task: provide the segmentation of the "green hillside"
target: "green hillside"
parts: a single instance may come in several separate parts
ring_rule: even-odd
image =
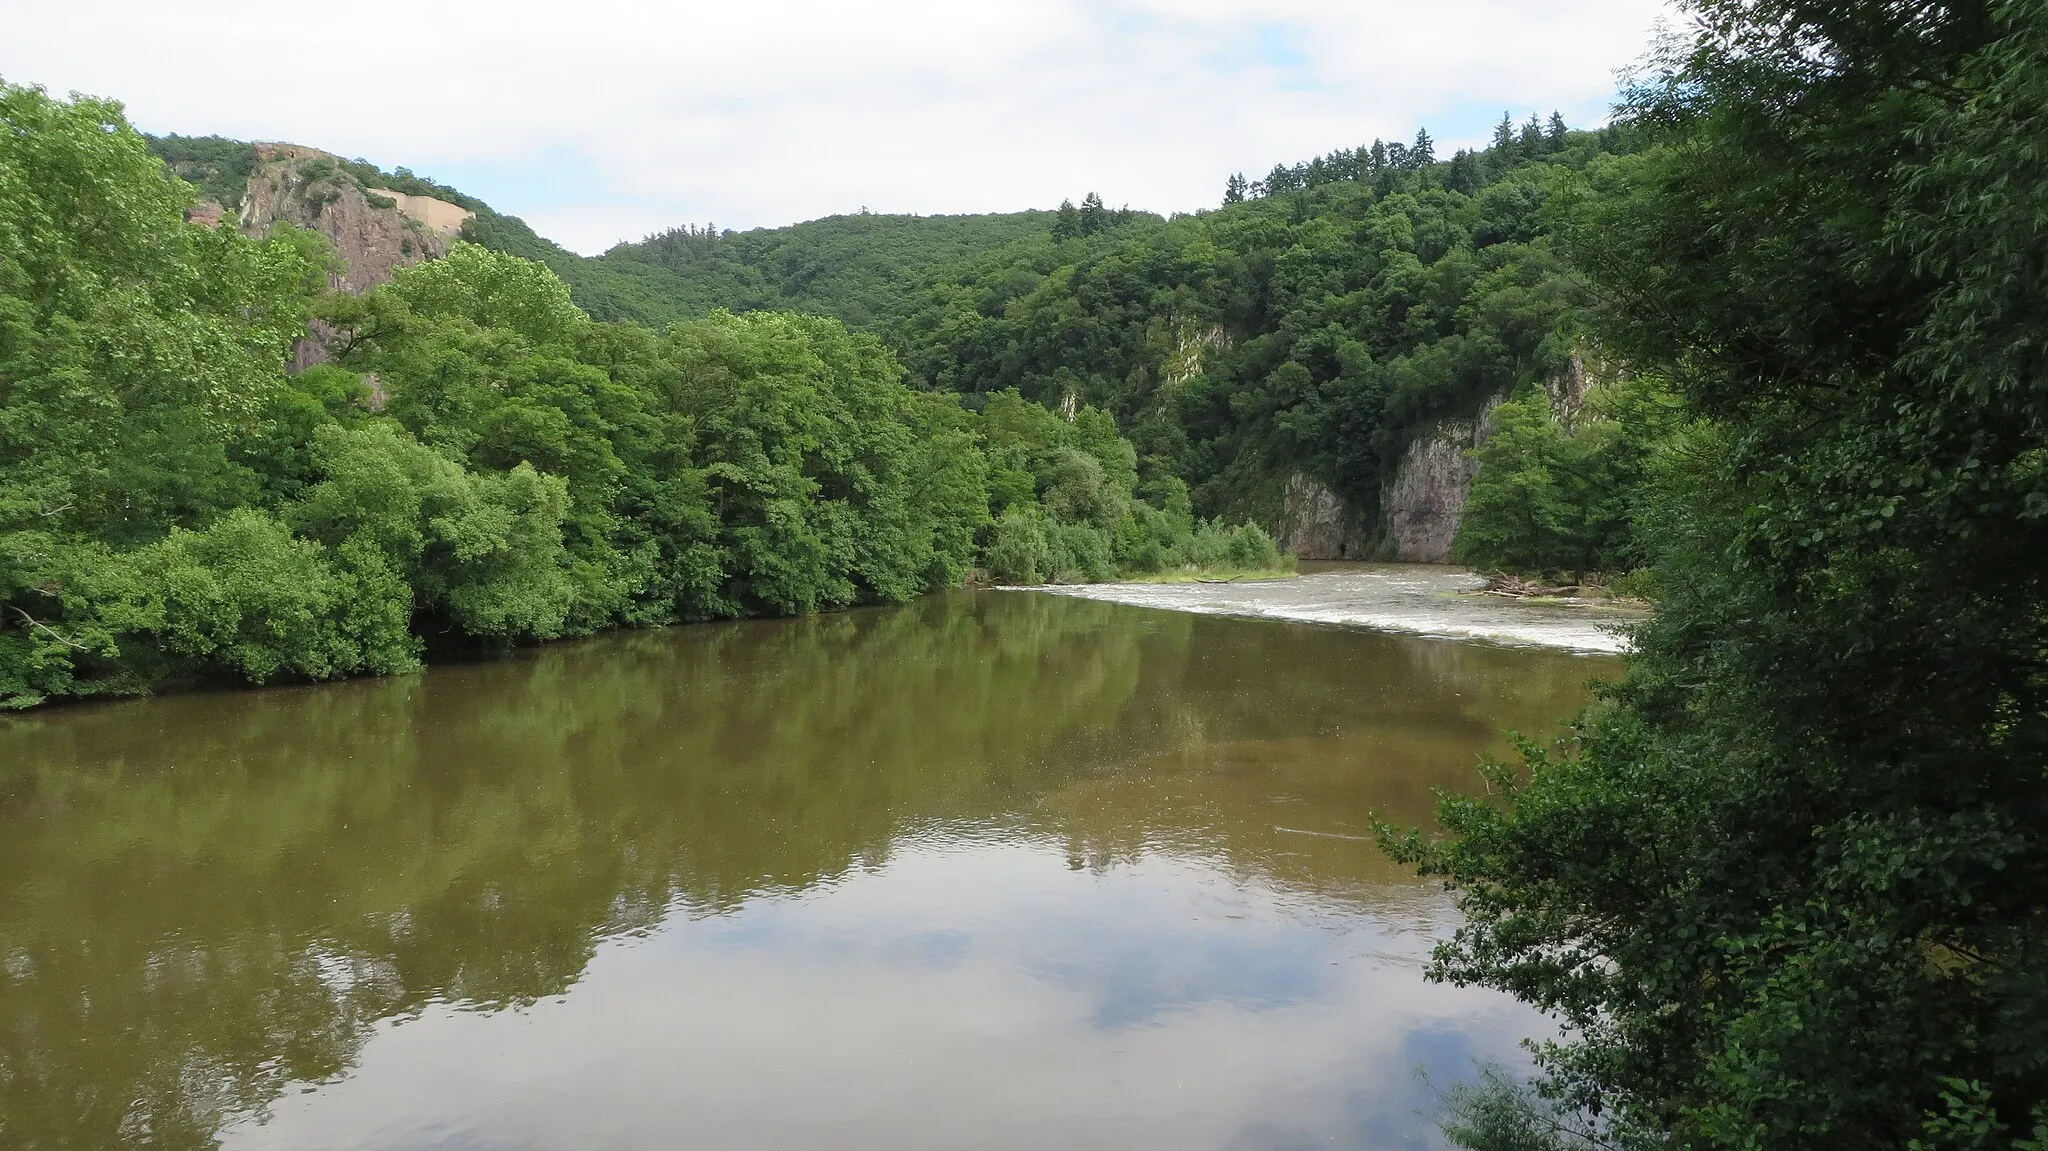
[[[1007,214],[920,217],[866,213],[834,216],[787,227],[736,232],[690,227],[672,229],[638,243],[618,245],[591,263],[623,275],[649,268],[670,272],[679,288],[676,307],[700,313],[714,307],[787,309],[830,315],[860,327],[901,316],[914,299],[913,291],[936,276],[950,273],[996,249],[1047,231],[1054,221],[1053,213],[1033,211]]]
[[[1148,474],[1176,476],[1193,489],[1197,511],[1276,521],[1285,479],[1306,472],[1370,513],[1410,441],[1446,418],[1470,416],[1491,399],[1556,377],[1569,367],[1588,297],[1554,250],[1544,210],[1560,183],[1631,148],[1623,132],[1575,132],[1554,117],[1548,125],[1502,123],[1490,148],[1437,160],[1426,132],[1412,145],[1376,145],[1277,168],[1255,185],[1233,178],[1220,209],[1102,234],[1098,243],[1022,243],[987,257],[929,291],[904,321],[885,332],[921,387],[980,394],[1010,388],[1051,407],[1071,399],[1108,408],[1141,450]]]
[[[525,222],[457,189],[418,176],[403,167],[389,172],[358,158],[342,164],[360,183],[454,202],[475,212],[462,237],[497,251],[544,263],[570,286],[576,303],[599,320],[629,320],[657,326],[717,311],[789,310],[837,318],[859,328],[898,321],[914,306],[922,289],[1006,247],[1048,237],[1062,225],[1056,211],[944,216],[859,213],[743,232],[684,226],[618,246],[597,257],[583,257],[539,235]],[[236,209],[253,164],[253,143],[215,136],[191,137],[173,135],[146,138],[150,151],[207,198]],[[1139,213],[1106,210],[1092,194],[1079,209],[1069,206],[1070,231],[1092,235],[1159,218]]]
[[[1110,410],[1138,447],[1148,481],[1186,483],[1198,512],[1276,522],[1287,477],[1304,472],[1372,518],[1407,444],[1445,419],[1469,416],[1485,402],[1558,375],[1571,359],[1586,300],[1552,249],[1543,209],[1558,181],[1630,146],[1620,132],[1573,132],[1554,116],[1549,123],[1501,124],[1490,147],[1438,159],[1426,131],[1408,145],[1379,143],[1274,168],[1259,182],[1231,178],[1220,208],[1174,218],[1107,208],[1093,195],[1055,211],[932,217],[857,213],[746,233],[682,226],[589,258],[570,252],[472,196],[401,170],[346,162],[362,182],[454,201],[476,212],[464,239],[547,265],[593,318],[662,326],[715,312],[790,311],[831,317],[880,337],[902,359],[916,387],[977,397],[1009,388],[1050,407],[1071,399]],[[151,150],[223,202],[250,146],[215,138],[152,139]],[[1621,554],[1597,539],[1592,551]]]

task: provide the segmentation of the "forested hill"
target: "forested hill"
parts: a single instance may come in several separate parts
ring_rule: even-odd
[[[1311,480],[1342,498],[1339,549],[1442,560],[1470,472],[1464,453],[1482,410],[1510,394],[1570,375],[1585,296],[1552,247],[1543,207],[1567,173],[1606,164],[1631,145],[1623,132],[1573,132],[1554,116],[1547,125],[1501,123],[1489,148],[1438,161],[1426,132],[1411,146],[1378,144],[1277,168],[1256,184],[1232,177],[1221,208],[1122,233],[1109,245],[1049,244],[997,253],[933,289],[890,338],[923,387],[972,393],[1012,388],[1049,405],[1073,399],[1109,409],[1136,444],[1150,472],[1173,474],[1192,487],[1198,512],[1243,514],[1272,525],[1293,518],[1283,492]],[[1424,516],[1431,501],[1449,502],[1450,524],[1421,525],[1435,540],[1401,540],[1401,515]],[[1412,450],[1440,438],[1443,476],[1430,479]],[[1406,470],[1411,507],[1390,508],[1382,498]]]
[[[296,145],[141,139],[114,103],[0,84],[0,320],[0,709],[212,679],[319,679],[413,669],[430,649],[509,646],[612,628],[898,602],[975,577],[1017,584],[1100,581],[1138,573],[1284,570],[1288,565],[1256,526],[1195,521],[1184,488],[1139,484],[1136,453],[1101,409],[1050,410],[1010,394],[974,406],[908,387],[899,360],[876,338],[832,318],[780,311],[722,312],[661,327],[593,320],[548,266],[449,237],[460,223],[513,226],[452,190]]]
[[[995,250],[1049,230],[1056,216],[1049,212],[924,217],[861,212],[779,228],[734,232],[707,226],[674,228],[636,243],[618,245],[593,262],[614,267],[654,267],[673,273],[678,289],[671,298],[643,305],[643,313],[657,313],[669,307],[686,316],[722,306],[731,310],[786,309],[833,316],[858,327],[899,319],[916,301],[914,290]]]
[[[1251,518],[1283,531],[1302,553],[1447,558],[1485,409],[1516,392],[1569,374],[1585,301],[1550,246],[1543,207],[1560,180],[1630,146],[1620,131],[1576,132],[1555,118],[1500,124],[1489,147],[1440,160],[1426,131],[1408,145],[1376,143],[1274,168],[1260,181],[1228,180],[1219,208],[1172,218],[1108,208],[1094,195],[1054,211],[927,217],[858,213],[748,233],[684,226],[588,259],[566,250],[479,200],[409,173],[344,162],[363,182],[456,203],[473,211],[462,238],[548,265],[589,315],[661,326],[717,311],[785,310],[829,316],[881,337],[905,364],[916,387],[976,397],[1011,388],[1050,407],[1073,401],[1107,408],[1138,447],[1146,483],[1186,483],[1198,514]],[[212,195],[231,196],[248,144],[164,137],[152,149]]]
[[[340,165],[365,186],[442,199],[475,212],[462,237],[495,250],[544,263],[570,285],[576,303],[598,320],[629,320],[659,326],[675,320],[700,318],[714,311],[788,310],[834,317],[859,328],[897,321],[915,306],[923,289],[1001,250],[1063,235],[1092,235],[1136,223],[1160,223],[1159,216],[1106,207],[1091,192],[1079,207],[1006,213],[924,216],[861,211],[775,228],[720,230],[714,225],[676,227],[588,258],[571,252],[475,197],[402,168],[387,173],[364,160],[342,160]],[[254,162],[255,144],[221,137],[151,136],[150,150],[211,199],[231,210],[238,208]]]

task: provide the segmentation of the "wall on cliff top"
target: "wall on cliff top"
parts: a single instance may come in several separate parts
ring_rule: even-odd
[[[395,269],[444,255],[464,221],[474,214],[456,205],[422,196],[410,196],[364,187],[330,154],[293,144],[256,144],[254,164],[242,202],[238,225],[245,233],[261,235],[279,221],[317,232],[329,239],[342,266],[332,279],[334,289],[358,294],[389,281]]]

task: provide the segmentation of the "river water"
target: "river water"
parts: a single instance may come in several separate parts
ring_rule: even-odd
[[[1366,840],[1370,814],[1426,822],[1435,787],[1475,788],[1474,764],[1511,729],[1547,734],[1616,663],[1604,657],[1158,610],[1058,596],[989,592],[937,596],[900,608],[615,635],[392,680],[182,695],[48,711],[0,723],[0,1147],[27,1148],[1229,1148],[1436,1146],[1421,1068],[1441,1082],[1516,1051],[1545,1021],[1502,996],[1423,981],[1429,943],[1457,922],[1445,894],[1386,863]]]
[[[1438,565],[1303,562],[1299,577],[1268,581],[1158,584],[1126,583],[1063,586],[1044,590],[1063,595],[1181,611],[1359,627],[1405,634],[1516,646],[1552,647],[1583,652],[1620,653],[1627,648],[1626,628],[1647,615],[1642,609],[1611,602],[1535,599],[1517,600],[1479,594],[1487,581],[1465,569]]]

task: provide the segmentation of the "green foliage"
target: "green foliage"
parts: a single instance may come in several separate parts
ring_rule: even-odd
[[[1519,1082],[1495,1066],[1485,1066],[1476,1082],[1454,1083],[1441,1096],[1437,1121],[1440,1128],[1456,1145],[1473,1151],[1619,1151],[1649,1144],[1626,1133],[1612,1131],[1597,1119],[1545,1095],[1529,1084]]]
[[[1079,208],[1063,231],[1076,239],[1013,244],[932,285],[915,310],[887,331],[919,387],[977,395],[1011,389],[1051,407],[1072,399],[1110,411],[1144,457],[1147,474],[1179,477],[1203,513],[1276,520],[1280,487],[1292,472],[1305,471],[1369,510],[1410,438],[1446,416],[1470,416],[1488,398],[1562,373],[1569,360],[1585,298],[1554,252],[1539,213],[1551,183],[1618,144],[1615,137],[1571,132],[1532,155],[1506,148],[1429,164],[1403,146],[1396,164],[1385,146],[1332,154],[1240,187],[1222,210],[1088,234]]]
[[[1136,455],[1105,413],[1087,408],[1068,420],[1013,396],[987,416],[904,385],[900,363],[882,343],[829,318],[721,311],[656,332],[628,323],[596,323],[574,303],[574,288],[542,263],[467,242],[360,298],[323,294],[330,254],[313,234],[286,229],[261,241],[183,223],[190,196],[109,103],[52,101],[39,90],[0,86],[0,700],[11,706],[216,675],[257,682],[415,668],[427,637],[490,644],[537,641],[614,626],[895,602],[962,581],[1001,534],[989,508],[993,475],[1005,510],[1042,525],[1044,578],[1112,579],[1135,560],[1183,562],[1175,540],[1194,535],[1183,492],[1153,507],[1136,499]],[[301,171],[324,187],[352,178],[438,195],[448,190],[354,162],[313,159]],[[283,365],[316,314],[338,359],[287,379]],[[217,151],[174,140],[157,148],[201,157]]]
[[[150,153],[163,161],[172,174],[196,186],[204,198],[220,204],[231,212],[240,208],[255,161],[255,149],[251,143],[216,136],[188,137],[173,134],[166,136],[144,136]]]
[[[710,226],[672,229],[633,244],[623,244],[586,263],[589,270],[637,276],[661,297],[641,300],[628,315],[651,324],[702,316],[714,311],[787,310],[834,317],[859,328],[892,322],[915,303],[917,289],[932,278],[962,267],[988,252],[1045,232],[1051,217],[1043,212],[961,216],[886,215],[861,212],[780,228],[735,232]]]
[[[0,359],[0,618],[0,700],[30,704],[45,696],[132,687],[136,670],[119,662],[117,636],[131,622],[148,632],[157,616],[98,611],[90,587],[120,570],[106,549],[150,544],[175,528],[201,530],[248,499],[258,477],[229,457],[224,445],[266,409],[283,383],[283,361],[305,324],[311,267],[288,236],[259,241],[188,226],[181,220],[191,189],[171,180],[111,103],[52,101],[38,89],[0,85]]]
[[[1621,359],[1667,378],[1702,423],[1677,438],[1638,512],[1662,597],[1658,616],[1639,630],[1630,672],[1557,752],[1529,749],[1526,778],[1495,769],[1496,800],[1447,802],[1448,842],[1393,839],[1397,853],[1458,884],[1468,922],[1438,954],[1438,975],[1505,988],[1559,1015],[1570,1035],[1542,1053],[1549,1088],[1648,1140],[1696,1148],[2022,1147],[2038,1144],[2048,1109],[2048,854],[2038,830],[2048,822],[2048,467],[2048,367],[2039,337],[2048,218],[2048,10],[2037,0],[1943,7],[1784,0],[1699,0],[1697,36],[1671,45],[1631,110],[1654,149],[1591,165],[1555,206],[1573,258],[1612,304],[1600,327]]]
[[[466,633],[477,636],[549,638],[561,634],[572,596],[563,561],[562,522],[568,510],[566,483],[523,462],[508,471],[478,475],[424,446],[390,421],[376,421],[351,430],[332,423],[317,430],[312,455],[322,477],[287,513],[302,534],[357,555],[375,555],[383,565],[402,574],[420,606],[439,610]]]
[[[1648,551],[1638,523],[1638,503],[1655,469],[1659,447],[1681,430],[1676,401],[1641,379],[1625,378],[1592,386],[1569,428],[1555,418],[1551,396],[1532,386],[1494,410],[1492,435],[1475,454],[1479,464],[1461,519],[1452,555],[1458,562],[1486,569],[1544,576],[1567,574],[1577,581],[1590,573],[1624,573],[1639,567]]]
[[[281,524],[259,509],[232,510],[199,533],[176,527],[163,540],[121,558],[119,575],[102,571],[91,594],[103,610],[119,611],[122,631],[147,634],[165,655],[230,671],[256,684],[283,672],[317,680],[358,670],[386,673],[416,668],[416,643],[408,631],[412,593],[380,556],[344,549],[334,557],[313,541],[296,538]],[[117,578],[128,585],[118,589],[104,586]]]
[[[986,504],[974,487],[973,465],[931,458],[933,453],[969,451],[964,436],[920,444],[918,409],[887,352],[871,338],[855,336],[836,321],[769,313],[735,317],[723,312],[706,321],[670,329],[670,354],[681,375],[684,401],[694,412],[709,498],[721,525],[714,544],[728,579],[707,608],[722,615],[751,611],[803,612],[871,600],[903,601],[964,567],[968,537],[941,530],[937,511],[979,519]],[[956,487],[935,505],[917,499],[918,482],[950,471]]]
[[[989,536],[986,563],[992,578],[1004,583],[1098,582],[1124,576],[1191,570],[1273,571],[1287,564],[1269,536],[1252,524],[1234,527],[1194,519],[1185,486],[1172,476],[1161,477],[1141,496],[1136,454],[1106,412],[1090,407],[1075,408],[1071,421],[1008,390],[988,397],[981,419],[987,446],[989,506],[999,515]]]
[[[535,344],[560,343],[587,320],[572,302],[568,287],[544,266],[469,244],[457,244],[444,259],[407,267],[389,289],[414,315],[439,320],[460,320],[479,328],[500,329]]]

